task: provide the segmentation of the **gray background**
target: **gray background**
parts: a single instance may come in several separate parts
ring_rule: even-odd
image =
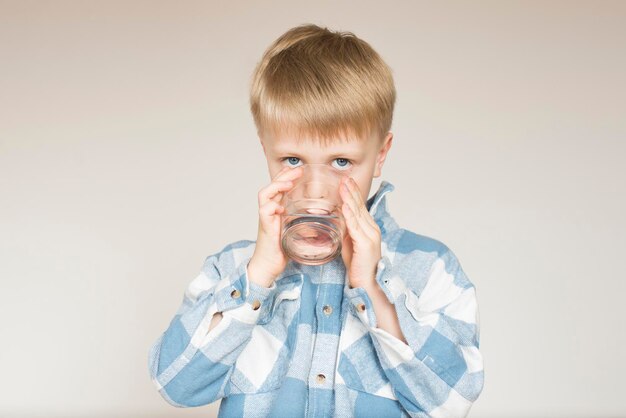
[[[258,190],[270,180],[248,107],[248,80],[264,49],[289,27],[308,22],[351,31],[369,42],[393,68],[398,96],[393,128],[395,139],[380,179],[375,179],[371,194],[385,178],[397,187],[388,197],[390,210],[402,227],[444,241],[457,255],[477,290],[486,378],[484,391],[469,415],[473,417],[568,417],[626,415],[624,348],[625,344],[624,295],[625,206],[626,2],[591,1],[369,2],[272,2],[40,1],[1,1],[0,6],[0,341],[0,416],[210,417],[219,405],[179,410],[163,401],[147,376],[147,349],[166,328],[182,300],[184,289],[199,271],[205,257],[238,239],[256,239]]]

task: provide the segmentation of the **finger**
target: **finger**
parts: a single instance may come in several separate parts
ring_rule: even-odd
[[[359,221],[353,212],[350,205],[346,202],[343,203],[342,209],[347,228],[351,237],[357,241],[361,241],[364,239],[370,239],[364,233],[359,222]]]
[[[358,216],[362,215],[361,211],[366,207],[364,203],[359,189],[354,180],[350,177],[347,181],[347,186],[350,193],[356,205],[356,207],[359,211]]]
[[[261,216],[265,217],[269,217],[273,216],[277,214],[281,214],[284,210],[284,207],[279,204],[276,202],[272,201],[268,201],[259,208],[259,212]]]
[[[344,191],[344,200],[350,210],[349,216],[353,216],[355,219],[354,228],[358,228],[367,238],[373,241],[377,241],[378,227],[362,201],[359,192]]]
[[[299,177],[303,172],[302,166],[294,167],[285,167],[276,175],[272,181],[282,181],[293,180]]]
[[[299,166],[295,168],[290,167],[286,167],[282,170],[281,170],[272,183],[277,182],[286,182],[291,185],[286,189],[282,188],[276,193],[270,196],[267,200],[271,200],[281,203],[284,197],[284,194],[293,188],[298,177],[300,177],[303,173],[303,169]]]
[[[345,211],[344,216],[346,221],[346,225],[352,246],[355,246],[361,250],[366,252],[369,254],[375,254],[377,248],[380,248],[381,240],[369,226],[365,227],[363,225],[350,211],[349,206],[344,204]]]
[[[351,196],[354,202],[353,208],[356,215],[360,222],[365,228],[365,224],[369,225],[369,227],[373,229],[377,229],[378,227],[375,222],[368,210],[363,199],[360,191],[357,185],[352,178],[347,178],[347,186]]]
[[[271,183],[266,187],[259,191],[258,196],[259,206],[263,205],[267,202],[272,200],[277,201],[275,198],[282,194],[282,192],[286,191],[292,188],[294,182],[288,181],[276,181]]]
[[[358,203],[355,199],[354,194],[350,191],[350,187],[347,181],[341,188],[341,196],[344,203],[348,205],[353,215],[359,217],[360,215],[360,211],[358,207]]]
[[[286,172],[286,171],[290,168],[285,166],[272,178],[270,179],[273,181],[277,180],[280,175]]]
[[[346,221],[346,225],[349,235],[353,238],[354,244],[359,246],[359,248],[369,248],[372,246],[380,245],[380,239],[378,239],[375,233],[368,225],[364,225],[351,211],[349,206],[344,204],[344,217]]]

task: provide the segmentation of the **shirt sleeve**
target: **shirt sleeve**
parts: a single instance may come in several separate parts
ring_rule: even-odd
[[[452,251],[447,248],[442,254],[437,256],[428,273],[425,286],[418,296],[407,284],[407,280],[395,271],[388,255],[383,255],[377,265],[376,281],[395,308],[401,329],[408,344],[378,327],[372,303],[366,291],[360,287],[347,289],[351,310],[358,316],[369,332],[381,365],[399,402],[412,417],[465,417],[482,390],[484,381],[483,360],[479,350],[479,313],[477,305],[475,288],[470,282]]]
[[[164,399],[176,407],[188,407],[208,404],[229,395],[229,379],[238,356],[250,340],[255,324],[268,322],[272,314],[277,285],[274,281],[269,289],[250,281],[248,277],[247,266],[251,256],[237,256],[237,250],[227,247],[220,252],[207,257],[200,273],[188,286],[184,293],[183,302],[166,330],[151,346],[148,356],[148,365],[151,379]],[[223,317],[217,325],[209,331],[210,322],[215,312],[222,312]]]

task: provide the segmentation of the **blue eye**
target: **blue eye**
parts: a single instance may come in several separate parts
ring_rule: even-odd
[[[292,163],[296,164],[300,159],[296,157],[288,157],[281,159],[284,161],[288,160],[288,166],[293,167],[290,163]]]
[[[339,162],[338,163],[338,165],[340,170],[344,170],[350,167],[352,164],[350,160],[343,158],[338,158],[333,161]]]

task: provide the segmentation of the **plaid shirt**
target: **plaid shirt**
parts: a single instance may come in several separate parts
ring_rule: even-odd
[[[465,417],[482,390],[484,378],[483,361],[479,348],[479,315],[475,290],[452,251],[440,241],[400,228],[388,212],[385,197],[395,186],[384,180],[375,194],[365,204],[382,231],[381,256],[377,266],[376,280],[394,307],[407,345],[378,326],[371,300],[362,287],[350,288],[341,256],[323,265],[309,266],[290,261],[269,289],[248,280],[247,266],[255,247],[255,241],[241,240],[226,246],[219,252],[207,257],[198,276],[189,283],[181,305],[165,331],[152,345],[148,357],[150,377],[166,402],[178,407],[189,407],[205,405],[221,399],[218,417]],[[224,318],[209,332],[210,320],[216,312],[222,312]]]

